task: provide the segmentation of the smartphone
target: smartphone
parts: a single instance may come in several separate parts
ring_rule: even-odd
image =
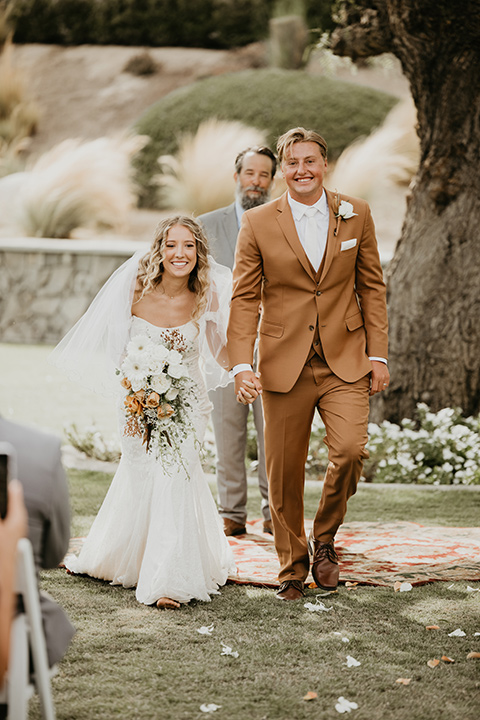
[[[0,442],[0,518],[4,519],[7,513],[7,501],[8,493],[7,489],[9,480],[16,477],[16,455],[14,447],[9,442]]]

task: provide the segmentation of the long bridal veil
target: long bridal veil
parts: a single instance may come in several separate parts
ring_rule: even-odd
[[[137,252],[117,269],[101,289],[85,313],[54,349],[48,360],[64,372],[69,378],[99,394],[107,396],[117,396],[119,383],[115,371],[119,366],[128,340],[131,318],[131,308],[136,282],[139,261],[146,254],[144,250]],[[227,385],[230,381],[225,345],[232,284],[231,270],[218,264],[209,255],[210,273],[210,287],[208,293],[206,313],[198,320],[199,341],[202,369],[208,390]]]

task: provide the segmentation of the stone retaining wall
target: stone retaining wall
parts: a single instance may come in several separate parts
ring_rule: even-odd
[[[148,249],[149,243],[130,241],[122,239],[82,240],[59,240],[28,238],[0,238],[0,343],[56,344],[81,316],[104,283],[113,272],[138,249]],[[381,257],[384,267],[390,258]]]
[[[55,240],[31,238],[0,238],[0,343],[56,344],[80,317],[103,284],[112,273],[117,268],[138,249],[149,249],[147,244],[119,239],[85,240]]]

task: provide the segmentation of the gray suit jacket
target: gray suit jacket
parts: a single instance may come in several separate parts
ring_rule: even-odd
[[[219,209],[199,216],[198,221],[202,223],[208,238],[211,252],[217,262],[232,269],[234,264],[236,242],[239,230],[235,207],[235,202],[230,205]]]
[[[18,477],[23,487],[25,503],[27,509],[29,538],[32,544],[37,574],[39,570],[57,567],[64,557],[67,550],[70,536],[70,514],[68,488],[63,467],[61,463],[60,441],[52,435],[8,421],[0,417],[0,441],[10,442],[16,450]],[[50,666],[56,663],[62,658],[75,631],[64,611],[48,594],[40,592],[40,602],[47,646],[47,652]]]

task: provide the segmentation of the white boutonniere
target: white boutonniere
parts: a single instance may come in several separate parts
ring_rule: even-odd
[[[353,211],[353,206],[349,201],[342,200],[339,205],[337,213],[337,218],[338,216],[345,221],[353,217],[359,215]]]
[[[334,212],[337,222],[334,233],[335,237],[338,231],[338,227],[341,220],[346,221],[349,219],[358,215],[354,210],[352,203],[345,200],[340,201],[338,192],[336,198],[336,208]]]

